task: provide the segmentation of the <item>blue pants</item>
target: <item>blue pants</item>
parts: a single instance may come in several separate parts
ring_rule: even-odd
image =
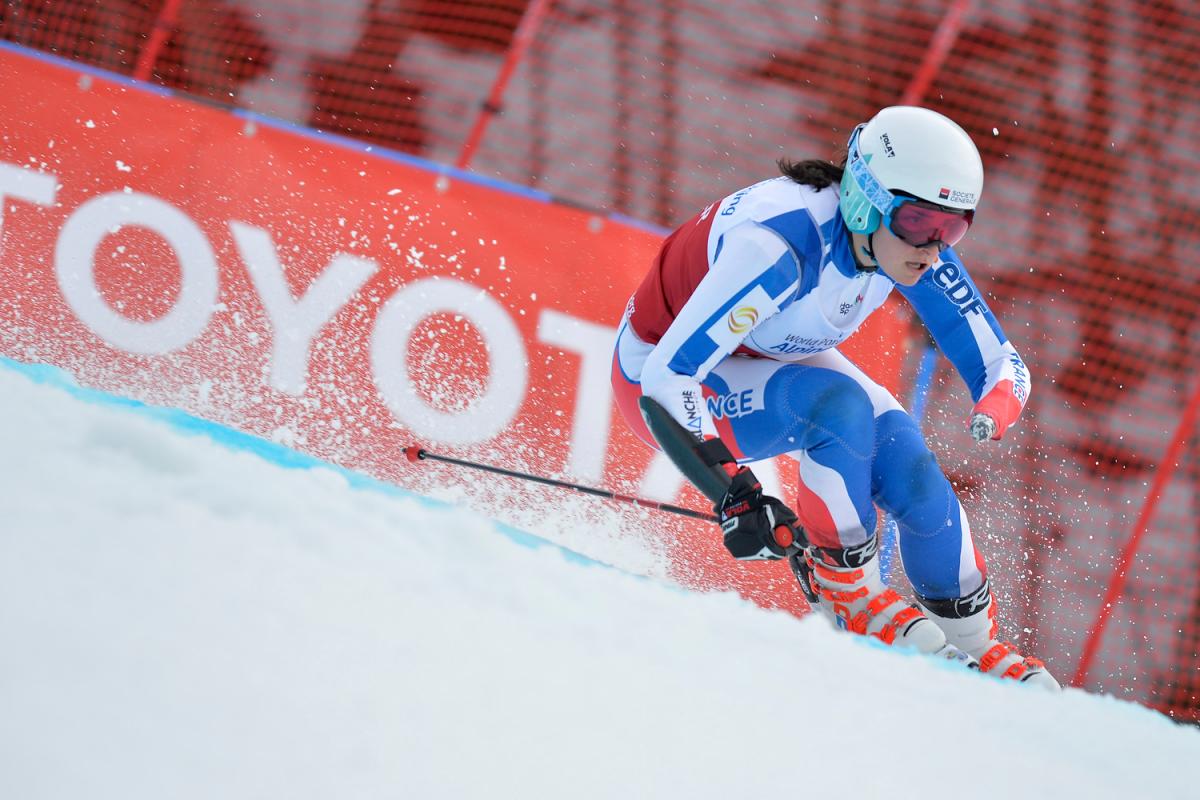
[[[871,380],[839,352],[832,349],[796,363],[733,356],[718,364],[704,382],[705,396],[722,438],[739,460],[754,461],[785,454],[799,462],[797,513],[813,544],[823,547],[848,547],[862,544],[875,534],[878,520],[876,504],[894,518],[899,528],[900,553],[907,576],[918,594],[929,599],[959,598],[982,586],[986,568],[971,539],[969,524],[957,498],[914,420],[888,391]],[[639,390],[614,370],[614,381],[623,410],[628,407],[628,395]]]

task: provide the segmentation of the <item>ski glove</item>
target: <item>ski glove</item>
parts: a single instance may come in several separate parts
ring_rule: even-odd
[[[797,539],[795,524],[797,520],[796,514],[776,498],[763,495],[761,484],[748,467],[741,466],[735,474],[720,504],[715,508],[724,534],[724,545],[736,560],[777,560],[787,556]]]
[[[1023,403],[1015,389],[1013,382],[1009,380],[1002,380],[974,406],[968,425],[972,436],[978,442],[989,440],[1000,440],[1004,433],[1016,420],[1023,408]]]

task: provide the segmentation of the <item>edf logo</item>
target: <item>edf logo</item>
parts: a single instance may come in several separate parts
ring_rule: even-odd
[[[710,414],[716,419],[740,417],[753,411],[753,388],[739,392],[707,398],[707,404]]]
[[[943,262],[934,268],[932,278],[935,284],[941,288],[946,297],[957,305],[959,314],[965,316],[971,312],[982,314],[987,310],[985,306],[959,266],[953,262]]]

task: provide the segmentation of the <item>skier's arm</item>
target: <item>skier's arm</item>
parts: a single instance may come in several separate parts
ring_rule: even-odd
[[[925,324],[941,350],[954,365],[968,387],[975,403],[970,420],[984,414],[994,425],[973,426],[972,433],[978,435],[990,431],[990,438],[998,440],[1016,420],[1026,404],[1031,385],[1028,369],[1013,345],[1008,340],[975,284],[951,248],[942,253],[940,263],[912,287],[897,287],[906,296]]]
[[[784,557],[794,548],[797,535],[795,514],[777,499],[763,494],[760,483],[748,467],[739,466],[717,435],[715,425],[702,394],[701,381],[748,336],[753,329],[791,303],[799,284],[800,267],[790,247],[776,234],[749,221],[726,232],[719,245],[716,259],[647,359],[641,374],[642,395],[651,399],[686,431],[681,435],[707,443],[704,449],[714,466],[725,470],[730,482],[715,506],[723,531],[723,544],[739,560],[775,559]],[[670,456],[674,448],[663,446]],[[689,471],[677,462],[686,475]]]
[[[642,393],[656,401],[697,439],[711,439],[718,435],[702,395],[701,382],[718,363],[731,354],[755,327],[790,303],[798,285],[800,268],[790,248],[776,233],[748,221],[724,234],[714,263],[645,361],[641,376]]]

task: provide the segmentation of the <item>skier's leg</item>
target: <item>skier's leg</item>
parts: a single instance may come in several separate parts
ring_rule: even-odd
[[[983,558],[974,547],[968,520],[953,489],[941,470],[914,420],[902,409],[886,411],[876,421],[876,458],[873,477],[873,494],[880,506],[892,516],[898,526],[901,558],[907,575],[916,593],[923,598],[955,599],[967,596],[983,584],[986,574]]]
[[[914,421],[902,410],[890,410],[876,420],[876,465],[874,481],[876,501],[898,522],[901,558],[921,608],[944,632],[949,643],[974,657],[984,672],[1057,689],[1059,685],[1039,661],[1023,657],[1013,646],[997,641],[996,608],[989,589],[983,558],[974,547],[968,520],[950,484],[938,466]]]
[[[1058,691],[1060,686],[1041,661],[1021,655],[1012,644],[997,640],[998,625],[996,618],[996,606],[986,579],[980,588],[966,597],[958,599],[937,600],[918,597],[918,603],[945,634],[948,642],[977,659],[981,671]]]
[[[800,463],[798,514],[812,544],[829,547],[856,547],[865,544],[874,534],[877,518],[870,495],[871,463],[873,448],[871,403],[854,381],[844,375],[805,363],[788,363],[749,359],[729,359],[716,367],[703,384],[720,435],[739,459],[757,460],[787,453]]]
[[[875,509],[871,497],[875,402],[855,377],[807,361],[797,364],[731,359],[718,367],[706,382],[706,391],[711,390],[722,439],[735,441],[744,456],[756,459],[787,452],[800,463],[798,516],[813,546],[801,557],[792,557],[791,564],[816,609],[841,628],[932,653],[945,650],[945,636],[917,607],[907,603],[880,578]]]
[[[1017,654],[997,651],[990,634],[985,648],[975,647],[980,625],[988,626],[987,615],[974,615],[937,617],[935,626],[918,607],[908,605],[880,579],[877,553],[875,501],[898,518],[901,531],[901,555],[910,578],[924,605],[950,615],[946,605],[972,598],[985,583],[983,563],[974,550],[968,524],[958,501],[915,425],[896,400],[837,351],[825,351],[799,363],[731,358],[719,365],[704,383],[704,392],[722,438],[740,460],[760,460],[787,452],[800,463],[799,516],[814,546],[791,562],[817,609],[840,626],[930,652],[954,653],[957,647],[947,648],[943,629],[973,648],[999,674],[1007,673],[1015,662],[1027,663]],[[635,414],[637,386],[614,371],[614,385],[627,396],[622,407],[636,430],[641,418]],[[1029,677],[1039,673],[1030,661]]]

